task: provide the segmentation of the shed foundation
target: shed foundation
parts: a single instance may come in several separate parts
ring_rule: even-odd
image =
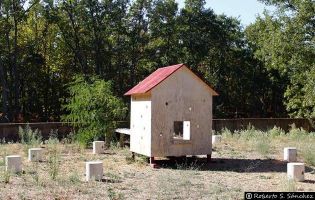
[[[22,171],[22,160],[21,156],[17,155],[13,155],[9,156],[6,156],[5,160],[6,166],[6,171],[9,171],[13,173],[18,173]]]
[[[105,149],[105,142],[103,141],[94,141],[93,144],[93,154],[100,154],[104,153]]]
[[[284,148],[284,160],[288,162],[296,162],[297,160],[297,149],[294,147],[288,147]]]
[[[305,180],[304,178],[305,168],[305,164],[303,163],[288,163],[287,166],[287,176],[289,180],[293,180],[301,182]]]
[[[86,181],[89,181],[94,180],[101,181],[103,176],[103,163],[100,161],[89,161],[91,162],[86,162]]]
[[[42,161],[42,155],[43,149],[41,148],[30,148],[28,151],[28,160],[32,162]]]
[[[220,143],[222,139],[222,136],[220,135],[212,135],[212,144]]]

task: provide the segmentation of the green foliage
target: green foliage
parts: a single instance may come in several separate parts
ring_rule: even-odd
[[[291,128],[288,133],[289,137],[294,140],[297,141],[302,141],[306,138],[310,136],[311,136],[307,131],[302,128],[296,128],[295,124],[293,124],[292,123]]]
[[[79,128],[75,134],[77,140],[87,145],[87,143],[105,136],[106,141],[110,143],[117,122],[116,121],[121,119],[125,116],[126,108],[120,99],[114,96],[112,90],[110,82],[106,82],[96,77],[89,77],[77,76],[73,82],[69,86],[70,97],[68,99],[64,107],[68,114],[62,116],[62,120],[66,122],[71,122],[74,126]]]
[[[2,175],[3,177],[3,181],[6,185],[7,184],[10,182],[10,177],[11,179],[12,173],[10,171],[4,170]]]
[[[275,146],[279,151],[279,140],[285,144],[294,146],[298,148],[298,152],[299,158],[303,160],[306,163],[311,166],[315,166],[315,150],[314,146],[315,138],[315,132],[308,132],[302,128],[298,128],[292,123],[290,130],[286,132],[280,128],[275,126],[271,129],[267,131],[263,131],[255,129],[252,125],[249,124],[246,129],[241,130],[237,130],[233,132],[226,128],[221,130],[221,134],[225,139],[239,142],[242,145],[248,150],[252,151],[253,150],[265,157],[267,157],[275,150]]]
[[[59,151],[58,146],[59,140],[57,139],[58,138],[51,136],[47,142],[48,148],[48,169],[50,177],[52,180],[56,180],[58,175],[59,175],[60,164],[61,160],[60,155],[60,149]]]
[[[41,185],[40,176],[38,171],[39,163],[37,162],[33,163],[32,162],[31,171],[29,171],[30,174],[34,181],[36,185],[40,186]]]
[[[224,128],[220,131],[220,135],[221,134],[223,138],[231,138],[239,136],[237,135],[239,134],[235,134],[227,128],[226,127]]]
[[[112,187],[109,186],[107,189],[108,198],[111,200],[117,200],[124,199],[124,198],[123,194],[120,193],[115,191]]]
[[[304,160],[304,162],[311,166],[315,167],[315,148],[313,144],[305,144],[303,146],[302,145],[301,154]]]
[[[279,72],[275,70],[266,70],[264,58],[269,60],[270,56],[258,56],[258,52],[269,53],[269,49],[263,50],[250,48],[249,43],[260,47],[254,39],[261,38],[266,39],[266,45],[273,44],[269,35],[278,36],[280,31],[275,34],[264,33],[264,38],[255,33],[265,27],[254,28],[250,37],[245,35],[240,21],[235,18],[217,14],[205,6],[205,1],[193,0],[186,1],[184,7],[180,9],[176,0],[157,0],[153,1],[137,0],[98,1],[94,0],[86,1],[53,1],[49,0],[39,1],[30,1],[27,5],[21,0],[13,1],[3,0],[0,4],[0,82],[2,90],[1,99],[1,121],[57,121],[65,112],[61,107],[62,102],[69,96],[69,92],[65,86],[74,79],[74,74],[83,74],[87,76],[98,75],[100,79],[112,81],[113,94],[118,96],[123,94],[129,89],[159,67],[180,63],[184,63],[201,76],[218,91],[220,95],[214,102],[214,113],[216,117],[285,116],[286,112],[283,105],[284,91],[288,88],[287,97],[300,95],[295,88],[290,89],[287,85],[292,79],[280,77]],[[274,53],[272,58],[277,58],[280,62],[290,56],[289,52],[297,52],[300,45],[291,44],[292,38],[288,38],[285,42],[289,47],[294,46],[294,51],[289,51],[284,57]],[[314,98],[310,96],[308,101],[301,101],[304,107],[312,107]],[[312,58],[306,55],[297,57],[301,62],[305,58]],[[304,86],[306,92],[314,85]],[[294,68],[298,63],[293,63],[290,68]],[[283,44],[280,49],[288,50]],[[307,11],[308,7],[304,5],[303,10]],[[309,94],[302,90],[301,94]],[[291,108],[299,109],[299,105]],[[274,23],[276,28],[280,23]],[[291,87],[297,85],[292,82]],[[312,79],[311,75],[307,78]]]
[[[273,128],[269,130],[267,134],[273,138],[278,137],[276,136],[281,136],[285,135],[284,129],[283,131],[281,128],[280,128],[276,126],[273,127]]]
[[[265,12],[263,16],[257,18],[256,22],[247,28],[246,34],[254,51],[256,57],[260,59],[265,65],[268,70],[275,70],[279,72],[283,80],[288,80],[284,83],[286,87],[284,95],[286,107],[292,116],[299,117],[314,117],[315,101],[314,102],[315,63],[314,59],[315,55],[314,42],[315,38],[314,33],[314,23],[315,3],[311,0],[290,1],[276,0],[261,0],[266,3],[277,7],[276,11],[272,13]]]
[[[256,151],[260,153],[261,155],[266,156],[270,153],[271,147],[270,143],[272,142],[270,140],[268,134],[264,134],[266,135],[260,135],[257,139],[256,137],[255,147]]]
[[[19,126],[19,130],[18,133],[22,144],[25,144],[29,146],[35,146],[39,145],[42,141],[42,139],[41,132],[37,129],[33,131],[29,125],[28,123],[23,130],[23,128]]]
[[[5,151],[1,150],[3,151],[2,154],[2,161],[0,161],[0,167],[1,167],[4,169],[0,171],[0,178],[2,178],[4,183],[6,183],[6,184],[10,182],[10,178],[12,174],[11,172],[6,170],[4,166],[5,166],[5,158],[7,155],[6,149],[3,150]]]
[[[247,128],[239,131],[240,137],[240,139],[242,139],[246,141],[248,141],[255,137],[260,136],[262,133],[263,135],[263,133],[255,129],[255,127],[250,124],[248,124]]]
[[[76,172],[72,172],[69,176],[69,179],[70,183],[75,184],[75,185],[80,183],[81,182],[79,174],[75,171]]]

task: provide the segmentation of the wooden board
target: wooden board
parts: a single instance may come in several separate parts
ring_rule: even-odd
[[[115,129],[115,132],[127,135],[130,135],[130,131],[131,133],[130,129],[124,128],[117,128],[119,129]]]
[[[195,155],[202,155],[211,154],[212,150],[211,138],[212,122],[212,95],[209,91],[209,88],[187,68],[181,68],[161,83],[151,91],[152,97],[152,125],[151,142],[152,156],[172,156]],[[190,140],[180,140],[173,138],[174,126],[174,121],[190,121]]]

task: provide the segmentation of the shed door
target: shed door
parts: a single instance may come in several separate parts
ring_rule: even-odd
[[[186,140],[190,140],[190,121],[184,121],[183,124],[183,139]]]

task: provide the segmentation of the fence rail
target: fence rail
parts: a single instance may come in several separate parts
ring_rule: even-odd
[[[286,131],[288,131],[293,123],[297,127],[301,127],[308,131],[315,131],[314,123],[314,119],[312,120],[300,118],[242,118],[240,119],[213,119],[213,130],[218,131],[222,130],[223,128],[227,128],[232,131],[237,130],[246,129],[249,124],[260,130],[267,130],[272,128],[275,126],[279,127]],[[33,129],[37,129],[41,131],[43,138],[48,138],[51,130],[58,130],[58,136],[63,137],[67,135],[74,130],[70,123],[54,122],[41,122],[39,123],[0,123],[0,139],[4,138],[8,141],[17,141],[19,136],[18,135],[18,130],[20,126],[24,128],[27,124]],[[119,128],[129,128],[129,121],[119,121],[118,124]]]

